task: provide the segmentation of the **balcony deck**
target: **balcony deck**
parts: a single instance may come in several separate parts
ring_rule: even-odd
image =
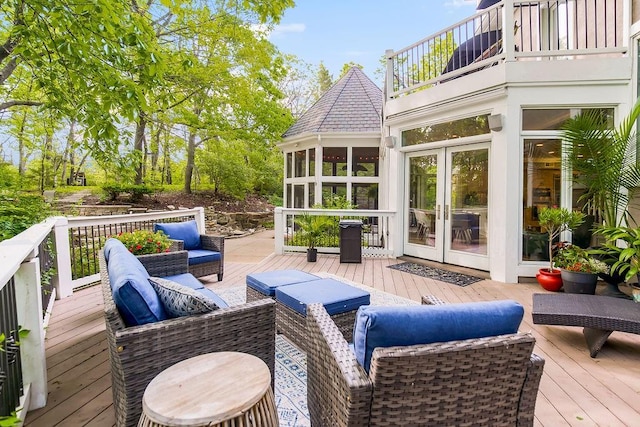
[[[518,301],[526,308],[521,330],[532,331],[537,340],[535,352],[546,360],[536,407],[536,426],[602,425],[611,426],[638,426],[640,411],[640,336],[614,332],[595,360],[590,358],[580,328],[533,325],[531,318],[532,293],[543,292],[537,284],[506,284],[485,280],[466,287],[460,287],[387,268],[399,260],[383,258],[363,260],[362,264],[340,264],[338,255],[319,255],[317,264],[307,263],[304,255],[273,256],[273,232],[262,232],[246,238],[228,240],[225,246],[225,274],[223,282],[218,283],[214,277],[204,284],[214,289],[244,284],[246,274],[259,271],[293,268],[311,272],[327,272],[417,301],[425,294],[432,294],[450,302],[474,301],[511,298]],[[98,285],[75,292],[73,296],[56,302],[46,338],[49,395],[46,407],[28,413],[25,425],[30,427],[60,425],[87,426],[114,426],[110,373],[102,310],[102,297]]]

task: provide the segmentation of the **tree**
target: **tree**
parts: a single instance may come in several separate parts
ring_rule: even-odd
[[[339,79],[346,75],[349,70],[354,67],[361,69],[359,70],[363,70],[363,66],[352,61],[351,62],[343,64],[340,74]]]
[[[324,65],[322,60],[318,66],[317,73],[318,98],[328,90],[333,84],[333,78],[326,67]]]

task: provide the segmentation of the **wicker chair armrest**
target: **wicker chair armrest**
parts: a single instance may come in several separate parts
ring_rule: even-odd
[[[357,361],[355,356],[339,329],[328,314],[322,304],[310,304],[307,308],[306,322],[307,326],[308,342],[307,362],[308,376],[307,386],[308,392],[308,403],[312,425],[368,425],[372,386],[367,374]]]
[[[179,251],[184,250],[184,242],[183,240],[169,239],[171,243],[170,250],[171,251]]]
[[[545,360],[541,357],[533,353],[530,359],[530,364],[528,368],[524,386],[522,391],[519,405],[517,425],[519,427],[529,427],[534,425],[534,418],[535,406],[538,393],[539,385],[542,376]]]
[[[221,256],[224,252],[224,247],[225,237],[221,236],[205,235],[200,235],[202,249],[215,251],[220,252]]]
[[[188,255],[187,251],[181,250],[183,251],[159,253],[157,254],[141,255],[137,256],[147,271],[150,276],[162,277],[186,273],[188,272]]]

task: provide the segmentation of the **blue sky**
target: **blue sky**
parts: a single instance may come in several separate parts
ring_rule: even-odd
[[[377,83],[381,85],[374,73],[386,49],[398,50],[410,45],[475,13],[476,0],[297,0],[294,8],[287,10],[278,28],[271,34],[270,39],[283,53],[293,54],[316,67],[322,61],[334,79],[338,77],[343,64],[353,61],[364,66],[364,72]]]

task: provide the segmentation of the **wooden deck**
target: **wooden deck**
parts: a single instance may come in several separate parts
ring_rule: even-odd
[[[246,273],[282,269],[298,269],[310,272],[327,272],[417,301],[425,294],[433,294],[449,302],[459,302],[514,298],[526,308],[521,330],[532,332],[537,340],[535,352],[546,360],[536,407],[536,426],[640,426],[640,336],[614,332],[595,360],[590,357],[580,328],[534,325],[531,319],[532,293],[544,291],[536,284],[506,284],[485,280],[464,288],[386,268],[401,261],[393,259],[366,259],[360,264],[340,264],[338,255],[318,255],[318,263],[307,263],[304,255],[270,256],[258,263],[262,256],[250,258],[245,249],[252,245],[263,250],[269,239],[230,244],[238,248],[237,257],[227,256],[223,282],[218,283],[213,276],[204,284],[213,289],[244,284]],[[102,311],[102,297],[98,285],[77,292],[71,297],[56,302],[46,336],[49,397],[45,408],[28,412],[25,426],[114,426],[110,374]]]

